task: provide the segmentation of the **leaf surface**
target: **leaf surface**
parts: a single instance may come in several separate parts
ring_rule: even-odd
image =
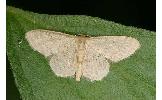
[[[155,100],[156,87],[155,68],[156,70],[155,59],[156,53],[155,44],[156,44],[155,40],[156,36],[155,32],[128,26],[126,26],[109,21],[103,20],[99,18],[86,16],[68,15],[56,15],[38,14],[26,11],[11,7],[7,7],[7,53],[11,66],[12,71],[14,75],[15,81],[20,93],[23,100]],[[63,32],[65,33],[74,35],[81,34],[92,36],[99,36],[103,35],[110,36],[115,36],[119,35],[130,36],[136,38],[141,43],[141,48],[133,55],[127,59],[121,61],[117,63],[112,63],[108,76],[101,81],[92,82],[85,80],[87,79],[82,78],[80,82],[76,82],[74,78],[61,78],[56,76],[51,69],[48,63],[48,60],[42,55],[36,51],[31,48],[25,38],[25,33],[34,29],[45,29]]]

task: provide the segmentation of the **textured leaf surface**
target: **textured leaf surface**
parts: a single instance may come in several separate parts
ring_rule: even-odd
[[[16,84],[20,92],[22,100],[155,100],[155,89],[156,85],[155,70],[155,36],[156,36],[155,32],[148,31],[143,29],[139,29],[132,27],[125,26],[109,21],[107,21],[97,18],[85,16],[79,16],[65,15],[67,16],[59,15],[54,15],[38,14],[30,12],[25,11],[11,7],[7,7],[7,53],[15,79]],[[141,43],[141,48],[132,56],[128,59],[123,60],[118,63],[112,63],[108,76],[101,81],[93,82],[88,81],[82,78],[80,82],[76,82],[74,78],[61,78],[56,76],[52,71],[49,66],[48,61],[45,57],[31,48],[25,38],[25,33],[34,29],[45,29],[63,32],[74,35],[77,34],[83,34],[91,36],[110,35],[119,35],[130,36],[136,38]]]

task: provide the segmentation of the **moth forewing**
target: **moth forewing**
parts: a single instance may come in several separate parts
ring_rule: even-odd
[[[97,37],[93,37],[87,41],[87,45],[91,48],[92,48],[99,53],[103,55],[108,59],[114,62],[117,62],[128,57],[134,53],[135,53],[136,50],[140,48],[140,44],[139,41],[134,38],[125,36],[101,36]]]

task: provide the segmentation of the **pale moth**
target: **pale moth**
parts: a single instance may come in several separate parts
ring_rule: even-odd
[[[49,64],[54,73],[58,76],[62,77],[75,76],[76,80],[76,81],[80,81],[81,76],[82,76],[90,80],[90,81],[101,80],[108,74],[110,66],[110,61],[113,62],[117,62],[126,58],[133,54],[139,47],[140,49],[140,45],[139,41],[134,38],[125,36],[103,36],[93,37],[79,36],[75,36],[59,32],[52,31],[39,29],[35,29],[37,30],[33,30],[26,33],[26,38],[32,48],[40,53],[46,57],[46,58],[50,56]]]

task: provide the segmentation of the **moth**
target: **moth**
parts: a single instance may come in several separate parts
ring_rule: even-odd
[[[101,36],[95,37],[79,36],[75,36],[64,33],[40,29],[35,29],[37,30],[32,30],[28,32],[27,32],[25,36],[31,47],[36,51],[37,51],[46,57],[50,57],[49,64],[54,73],[58,76],[63,77],[75,76],[77,82],[78,80],[79,82],[82,76],[90,80],[91,81],[96,81],[101,80],[105,77],[106,77],[109,71],[110,66],[110,62],[114,62],[115,63],[120,61],[128,57],[133,54],[136,50],[140,48],[140,44],[138,40],[134,38],[125,36]]]

